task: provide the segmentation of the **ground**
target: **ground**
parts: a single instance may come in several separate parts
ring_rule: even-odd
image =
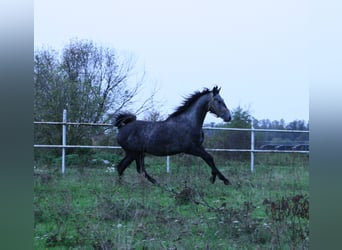
[[[71,166],[66,169],[66,173],[62,175],[56,166],[39,166],[35,168],[34,187],[34,249],[193,249],[307,249],[309,242],[309,223],[308,162],[305,156],[282,156],[278,159],[256,158],[255,172],[250,174],[249,163],[218,161],[218,168],[234,185],[226,186],[219,179],[212,185],[209,180],[211,170],[200,159],[183,156],[171,159],[171,172],[166,174],[165,159],[159,158],[147,158],[147,170],[161,185],[153,185],[137,173],[134,165],[127,169],[122,179],[118,178],[114,165],[94,163],[88,166]],[[276,161],[279,164],[269,164]]]

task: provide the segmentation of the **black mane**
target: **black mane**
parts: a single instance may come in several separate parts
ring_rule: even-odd
[[[194,103],[202,96],[207,94],[211,92],[212,91],[207,88],[205,88],[202,92],[198,91],[194,92],[193,94],[186,98],[184,100],[181,106],[180,106],[171,114],[169,116],[167,119],[167,120],[174,117],[179,115],[184,112]]]

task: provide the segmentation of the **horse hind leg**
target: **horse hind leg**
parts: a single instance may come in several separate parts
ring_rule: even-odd
[[[139,174],[143,173],[145,178],[147,178],[151,183],[156,184],[157,184],[157,181],[146,172],[144,164],[144,156],[145,158],[144,154],[140,154],[136,159],[136,165],[137,171]]]
[[[117,169],[119,176],[122,176],[123,173],[127,167],[131,164],[134,159],[135,158],[128,154],[126,154],[126,156],[121,160],[117,166]]]

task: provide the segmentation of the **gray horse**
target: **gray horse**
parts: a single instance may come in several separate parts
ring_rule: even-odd
[[[131,113],[121,113],[116,116],[115,126],[119,129],[117,140],[119,144],[125,151],[125,156],[120,162],[117,167],[119,176],[121,176],[126,168],[135,160],[138,173],[143,173],[146,178],[155,185],[158,182],[145,171],[144,161],[145,153],[160,156],[175,155],[173,154],[183,153],[201,157],[211,168],[212,175],[210,179],[213,184],[217,176],[227,185],[231,184],[229,180],[216,168],[213,158],[208,152],[206,152],[202,145],[204,137],[202,128],[205,117],[208,111],[215,114],[226,122],[231,120],[230,112],[219,94],[220,89],[216,86],[211,90],[205,89],[201,92],[196,92],[184,100],[183,104],[179,107],[166,120],[155,122],[136,120],[136,116]]]

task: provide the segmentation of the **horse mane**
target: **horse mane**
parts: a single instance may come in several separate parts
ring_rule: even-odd
[[[169,116],[166,120],[167,120],[174,117],[179,115],[184,112],[194,103],[202,96],[207,94],[211,92],[212,91],[207,88],[206,88],[202,91],[197,91],[192,94],[184,99],[183,103],[171,114]]]

